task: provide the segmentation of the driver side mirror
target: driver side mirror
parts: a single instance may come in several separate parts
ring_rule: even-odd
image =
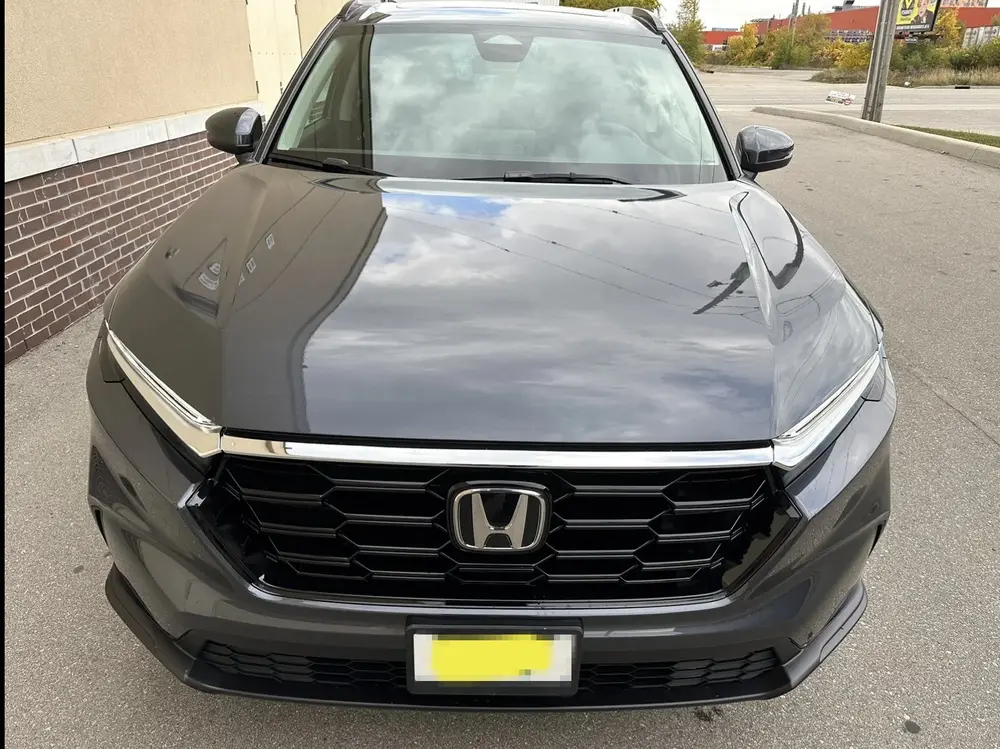
[[[236,107],[222,110],[211,115],[206,122],[206,135],[208,143],[218,150],[235,155],[240,163],[245,162],[256,147],[261,137],[263,129],[263,121],[261,115],[252,108]]]
[[[792,159],[794,142],[787,134],[774,128],[754,125],[745,128],[738,133],[736,144],[736,150],[741,169],[752,177],[759,173],[782,168],[788,165]]]

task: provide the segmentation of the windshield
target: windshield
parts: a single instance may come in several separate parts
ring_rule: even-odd
[[[658,184],[699,183],[728,178],[694,94],[669,48],[658,37],[517,26],[411,23],[341,27],[307,77],[282,126],[273,152],[321,161],[330,158],[397,176],[453,179],[500,178],[511,172],[598,174],[633,183]]]

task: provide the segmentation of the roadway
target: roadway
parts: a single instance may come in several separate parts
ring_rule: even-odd
[[[771,71],[766,69],[719,70],[713,74],[701,76],[717,108],[724,113],[744,113],[758,105],[788,106],[860,117],[865,90],[865,84],[830,84],[809,82],[812,71]],[[950,88],[908,88],[889,86],[886,93],[882,122],[891,124],[973,131],[1000,135],[1000,88],[975,88],[966,90]],[[832,89],[857,96],[855,103],[849,106],[828,103],[824,100]]]
[[[824,665],[797,690],[775,701],[724,706],[720,709],[578,714],[456,714],[335,709],[206,696],[179,684],[133,638],[105,602],[102,585],[111,562],[85,506],[88,417],[84,394],[84,369],[98,321],[92,316],[5,368],[5,745],[19,749],[161,749],[166,746],[277,749],[348,747],[614,749],[649,747],[664,749],[870,749],[989,749],[1000,745],[1000,602],[996,573],[1000,560],[1000,259],[999,172],[937,154],[815,123],[754,116],[754,121],[785,128],[799,143],[792,166],[761,179],[805,222],[879,306],[888,325],[888,348],[901,396],[894,442],[894,516],[867,572],[871,603],[859,627]],[[748,114],[727,112],[729,134],[751,121]]]

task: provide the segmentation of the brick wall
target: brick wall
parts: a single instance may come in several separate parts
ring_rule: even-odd
[[[100,306],[110,289],[147,248],[193,199],[236,163],[233,157],[210,148],[200,133],[5,183],[5,363],[33,348]]]

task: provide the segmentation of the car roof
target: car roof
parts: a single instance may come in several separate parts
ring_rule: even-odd
[[[652,31],[636,18],[628,14],[558,6],[541,5],[525,2],[505,2],[501,0],[407,0],[383,2],[368,2],[356,0],[346,8],[345,22],[365,25],[373,23],[385,24],[426,23],[465,23],[472,22],[486,24],[539,26],[585,30],[603,30],[610,33],[644,35],[649,35]]]

